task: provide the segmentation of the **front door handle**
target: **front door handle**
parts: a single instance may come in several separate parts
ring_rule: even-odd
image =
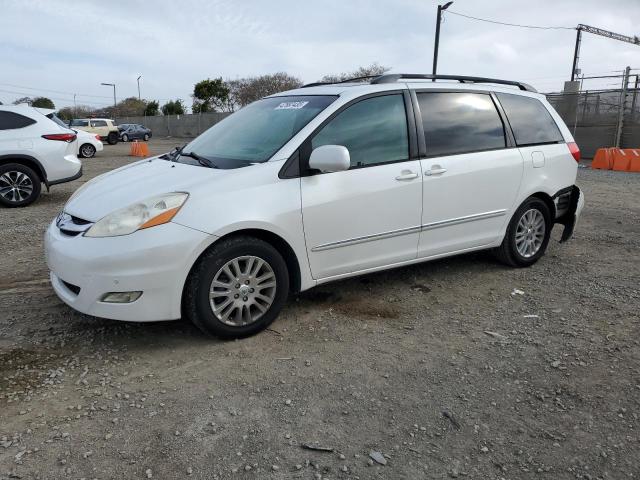
[[[430,170],[425,171],[425,175],[428,176],[439,175],[444,173],[448,170],[445,168],[443,168],[438,165],[434,165]]]
[[[395,177],[397,181],[404,181],[411,180],[415,179],[419,177],[418,173],[413,172],[409,170],[403,170],[399,176]]]

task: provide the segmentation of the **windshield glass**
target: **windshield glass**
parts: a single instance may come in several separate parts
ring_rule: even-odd
[[[234,161],[245,163],[265,162],[317,115],[336,99],[336,96],[281,96],[259,100],[241,109],[215,125],[184,147],[184,153],[193,152],[214,162],[230,163]]]

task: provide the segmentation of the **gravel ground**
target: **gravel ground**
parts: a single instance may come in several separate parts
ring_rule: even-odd
[[[222,342],[206,338],[186,322],[132,324],[100,320],[76,313],[59,301],[48,284],[42,249],[43,230],[75,189],[95,175],[132,161],[122,143],[85,162],[85,177],[54,188],[28,209],[0,209],[0,478],[173,479],[357,478],[610,479],[640,477],[640,341],[640,175],[580,169],[578,181],[588,200],[573,241],[562,245],[553,240],[546,256],[531,269],[509,269],[495,262],[488,253],[477,253],[325,285],[293,298],[270,330],[243,341]],[[157,154],[182,141],[154,139],[149,147]]]

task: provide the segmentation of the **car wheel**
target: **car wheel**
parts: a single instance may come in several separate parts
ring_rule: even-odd
[[[214,245],[195,265],[186,283],[184,299],[184,309],[189,319],[205,333],[227,339],[246,337],[267,328],[279,314],[287,298],[289,290],[289,277],[286,263],[278,251],[268,243],[256,238],[243,236],[228,239]]]
[[[124,142],[128,142],[129,140],[129,138],[127,134],[123,134],[121,138],[122,141]]]
[[[80,153],[81,157],[86,158],[91,158],[95,155],[96,151],[95,147],[93,145],[89,144],[83,144],[80,149]]]
[[[143,138],[145,142],[149,140],[149,135],[145,133]]]
[[[502,243],[496,252],[498,257],[503,263],[515,267],[527,267],[537,262],[545,253],[549,241],[552,225],[551,213],[545,202],[538,198],[532,197],[525,201],[517,210],[511,220]]]
[[[107,137],[107,141],[109,144],[110,145],[114,145],[118,143],[118,134],[115,132],[110,132]]]
[[[32,203],[39,197],[41,190],[41,181],[38,175],[29,167],[19,164],[10,163],[0,166],[0,204],[9,207],[23,207]]]

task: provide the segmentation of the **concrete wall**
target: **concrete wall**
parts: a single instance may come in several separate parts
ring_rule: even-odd
[[[132,123],[141,124],[146,126],[152,130],[154,136],[159,137],[195,137],[229,115],[229,113],[206,113],[202,114],[195,114],[173,115],[146,117],[142,116],[128,117],[117,117],[117,124]]]

